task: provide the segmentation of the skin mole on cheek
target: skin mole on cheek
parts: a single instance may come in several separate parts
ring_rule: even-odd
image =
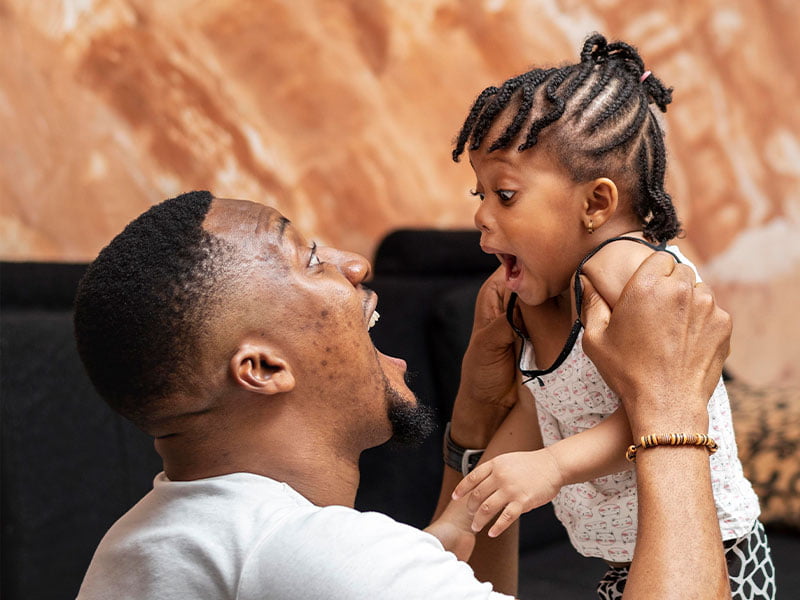
[[[327,367],[328,361],[326,360],[322,360],[321,362],[321,366],[325,367],[326,365]]]
[[[329,313],[327,309],[323,309],[320,313],[321,317],[325,318],[327,317]]]
[[[326,353],[330,353],[331,351],[331,347],[326,345],[325,350]]]

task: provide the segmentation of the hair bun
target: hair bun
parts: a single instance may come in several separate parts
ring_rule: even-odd
[[[580,54],[581,62],[591,61],[598,64],[610,61],[620,61],[626,70],[639,79],[644,88],[649,100],[657,105],[662,112],[666,112],[666,108],[672,99],[672,88],[668,88],[653,74],[646,71],[643,60],[634,46],[620,41],[609,43],[603,35],[595,32],[586,39]]]
[[[602,34],[594,33],[586,39],[580,54],[581,62],[592,61],[599,63],[604,62],[608,56],[608,44],[606,39]]]

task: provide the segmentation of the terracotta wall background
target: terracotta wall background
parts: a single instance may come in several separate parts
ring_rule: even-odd
[[[638,45],[649,68],[676,90],[668,115],[669,185],[686,227],[685,252],[698,261],[724,307],[734,314],[735,332],[729,367],[735,375],[754,383],[800,383],[800,338],[795,299],[800,293],[800,62],[800,4],[791,0],[687,0],[670,2],[607,0],[169,0],[0,0],[0,257],[7,260],[88,261],[130,219],[157,201],[190,189],[209,189],[219,196],[246,197],[276,205],[312,236],[371,256],[379,239],[394,227],[470,227],[474,201],[467,192],[472,183],[469,167],[450,162],[450,143],[477,91],[534,65],[575,60],[583,38],[594,29]]]

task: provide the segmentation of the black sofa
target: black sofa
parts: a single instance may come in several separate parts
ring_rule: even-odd
[[[109,526],[148,490],[161,465],[151,440],[109,409],[92,388],[79,361],[72,334],[71,306],[75,288],[86,265],[39,263],[1,263],[0,268],[0,306],[2,430],[2,485],[0,492],[2,519],[2,597],[8,600],[74,598],[97,543]],[[411,386],[420,399],[436,409],[439,431],[421,447],[410,449],[386,445],[363,453],[362,480],[356,503],[360,510],[377,510],[420,528],[428,523],[438,495],[442,469],[441,435],[455,396],[461,359],[469,337],[474,299],[481,282],[496,267],[496,260],[479,252],[477,231],[395,231],[382,242],[375,256],[372,286],[379,295],[380,322],[372,331],[376,345],[383,351],[407,359]],[[606,566],[600,560],[582,558],[570,546],[549,505],[522,518],[520,598],[589,599]],[[797,560],[800,542],[795,534],[771,533],[781,592],[800,590],[800,578],[789,565]]]

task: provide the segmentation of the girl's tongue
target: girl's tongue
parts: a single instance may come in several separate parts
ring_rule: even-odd
[[[506,269],[506,286],[513,291],[516,291],[521,279],[522,272],[520,266],[518,265],[516,256],[509,254],[502,254],[501,257]]]

